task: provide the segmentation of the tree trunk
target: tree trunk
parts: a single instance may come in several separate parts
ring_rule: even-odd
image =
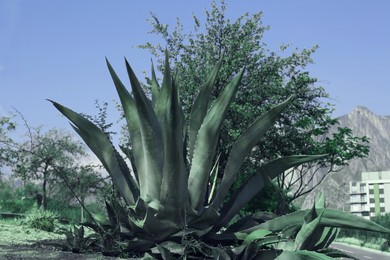
[[[81,217],[80,218],[82,224],[84,221],[84,209],[82,205],[80,209],[81,209]],[[85,199],[83,198],[81,198],[82,204],[83,206],[84,204]]]
[[[45,168],[45,171],[43,173],[43,191],[42,202],[42,206],[43,210],[46,210],[47,208],[47,171],[46,173],[47,168]]]

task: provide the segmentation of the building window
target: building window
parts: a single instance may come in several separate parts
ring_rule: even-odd
[[[374,194],[370,194],[369,197],[370,199],[374,199]]]
[[[384,184],[379,184],[379,189],[384,189]]]

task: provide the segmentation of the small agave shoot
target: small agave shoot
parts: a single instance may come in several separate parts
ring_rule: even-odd
[[[356,222],[350,223],[350,216],[333,210],[315,208],[311,211],[300,211],[284,217],[269,220],[272,214],[260,213],[245,217],[233,224],[229,224],[243,206],[249,201],[263,188],[265,184],[289,168],[324,157],[324,155],[300,155],[277,158],[260,167],[255,174],[231,196],[227,198],[228,193],[246,157],[294,97],[289,98],[271,109],[252,122],[236,141],[232,149],[221,179],[218,183],[210,178],[218,163],[216,149],[220,130],[226,113],[244,74],[244,69],[240,71],[224,89],[211,105],[211,92],[222,64],[222,58],[217,64],[200,90],[194,102],[188,125],[185,122],[179,96],[178,79],[171,76],[167,53],[162,86],[157,81],[153,66],[151,83],[152,95],[151,100],[148,99],[127,60],[125,62],[132,89],[131,94],[125,87],[107,60],[107,65],[120,99],[130,135],[130,149],[120,147],[129,159],[133,170],[131,174],[124,159],[114,147],[103,131],[81,115],[53,101],[54,106],[72,122],[72,126],[100,160],[109,174],[119,194],[118,199],[113,199],[107,203],[108,220],[103,224],[89,224],[102,234],[104,248],[102,250],[107,254],[126,252],[139,255],[148,254],[154,257],[166,259],[186,255],[193,255],[201,258],[242,259],[250,259],[261,257],[265,259],[273,259],[286,253],[305,255],[308,249],[316,251],[326,248],[335,236],[335,230],[327,227],[350,227],[382,232],[390,231],[363,219],[357,218]],[[320,243],[315,246],[307,243],[316,238]],[[298,242],[291,242],[295,237]]]

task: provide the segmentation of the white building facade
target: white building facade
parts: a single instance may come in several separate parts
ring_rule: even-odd
[[[349,196],[350,194],[350,211],[351,213],[368,219],[374,217],[382,215],[386,213],[390,213],[390,171],[378,171],[376,172],[363,172],[361,175],[361,182],[351,182]]]

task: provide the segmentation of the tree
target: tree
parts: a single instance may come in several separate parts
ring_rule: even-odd
[[[1,167],[8,164],[10,160],[10,147],[14,142],[10,136],[9,137],[10,133],[14,131],[17,125],[13,122],[11,117],[1,116],[0,119],[0,167]],[[0,175],[1,177],[1,173],[0,171]]]
[[[53,190],[55,190],[55,195],[62,201],[66,201],[68,202],[75,201],[75,197],[77,197],[76,203],[81,203],[81,213],[80,222],[84,222],[85,219],[84,214],[84,207],[86,204],[86,199],[92,197],[96,198],[97,195],[103,195],[105,190],[107,190],[111,185],[107,182],[108,177],[103,177],[99,171],[100,166],[86,165],[79,165],[66,170],[66,172],[62,172],[62,169],[56,174],[61,176],[60,177],[53,186]]]
[[[368,152],[367,139],[354,136],[348,128],[339,128],[333,137],[320,141],[321,137],[329,135],[330,128],[338,124],[338,120],[331,117],[333,104],[322,102],[329,97],[324,88],[316,85],[317,79],[311,76],[306,69],[313,61],[311,56],[317,50],[318,46],[300,51],[297,49],[293,50],[287,45],[281,46],[277,52],[269,50],[263,39],[263,35],[270,28],[262,24],[262,12],[251,15],[247,13],[241,16],[234,22],[225,17],[226,3],[222,0],[219,5],[213,0],[210,10],[206,11],[206,20],[203,26],[198,18],[194,16],[194,30],[186,35],[178,18],[174,31],[169,31],[168,25],[160,23],[156,15],[152,14],[150,21],[153,28],[151,32],[161,37],[163,42],[155,44],[149,42],[139,47],[149,50],[158,60],[159,69],[163,70],[163,54],[167,48],[171,56],[174,70],[180,79],[180,88],[185,115],[189,116],[191,105],[200,85],[211,68],[222,57],[223,63],[213,97],[217,96],[230,79],[230,75],[238,72],[244,66],[246,70],[240,88],[228,114],[218,144],[219,161],[221,168],[226,164],[231,146],[246,126],[249,119],[257,116],[288,97],[294,94],[294,102],[282,115],[273,128],[255,148],[249,158],[241,169],[242,174],[237,184],[242,183],[263,163],[277,157],[295,154],[315,154],[319,151],[329,152],[329,156],[317,164],[302,166],[311,170],[298,175],[298,180],[303,182],[315,175],[316,169],[327,168],[332,172],[339,166],[345,165],[354,158],[366,156]],[[307,193],[308,189],[298,189],[292,198],[295,199]],[[286,190],[283,177],[280,178],[278,187]],[[279,204],[286,204],[286,196],[280,196]],[[285,213],[285,206],[274,210],[281,214]],[[345,155],[341,161],[336,160],[340,154]],[[337,142],[340,148],[332,147],[332,143]],[[309,188],[313,190],[323,179]],[[279,194],[287,194],[280,190]],[[344,138],[337,139],[336,135]]]
[[[13,174],[21,178],[24,182],[28,180],[36,180],[41,182],[41,189],[42,194],[36,194],[42,197],[41,206],[46,210],[50,185],[59,180],[58,172],[60,171],[64,174],[73,170],[75,166],[75,160],[81,156],[85,155],[84,148],[79,142],[73,140],[71,135],[56,129],[51,129],[45,132],[40,128],[29,129],[29,140],[18,145],[14,152],[14,161]]]

